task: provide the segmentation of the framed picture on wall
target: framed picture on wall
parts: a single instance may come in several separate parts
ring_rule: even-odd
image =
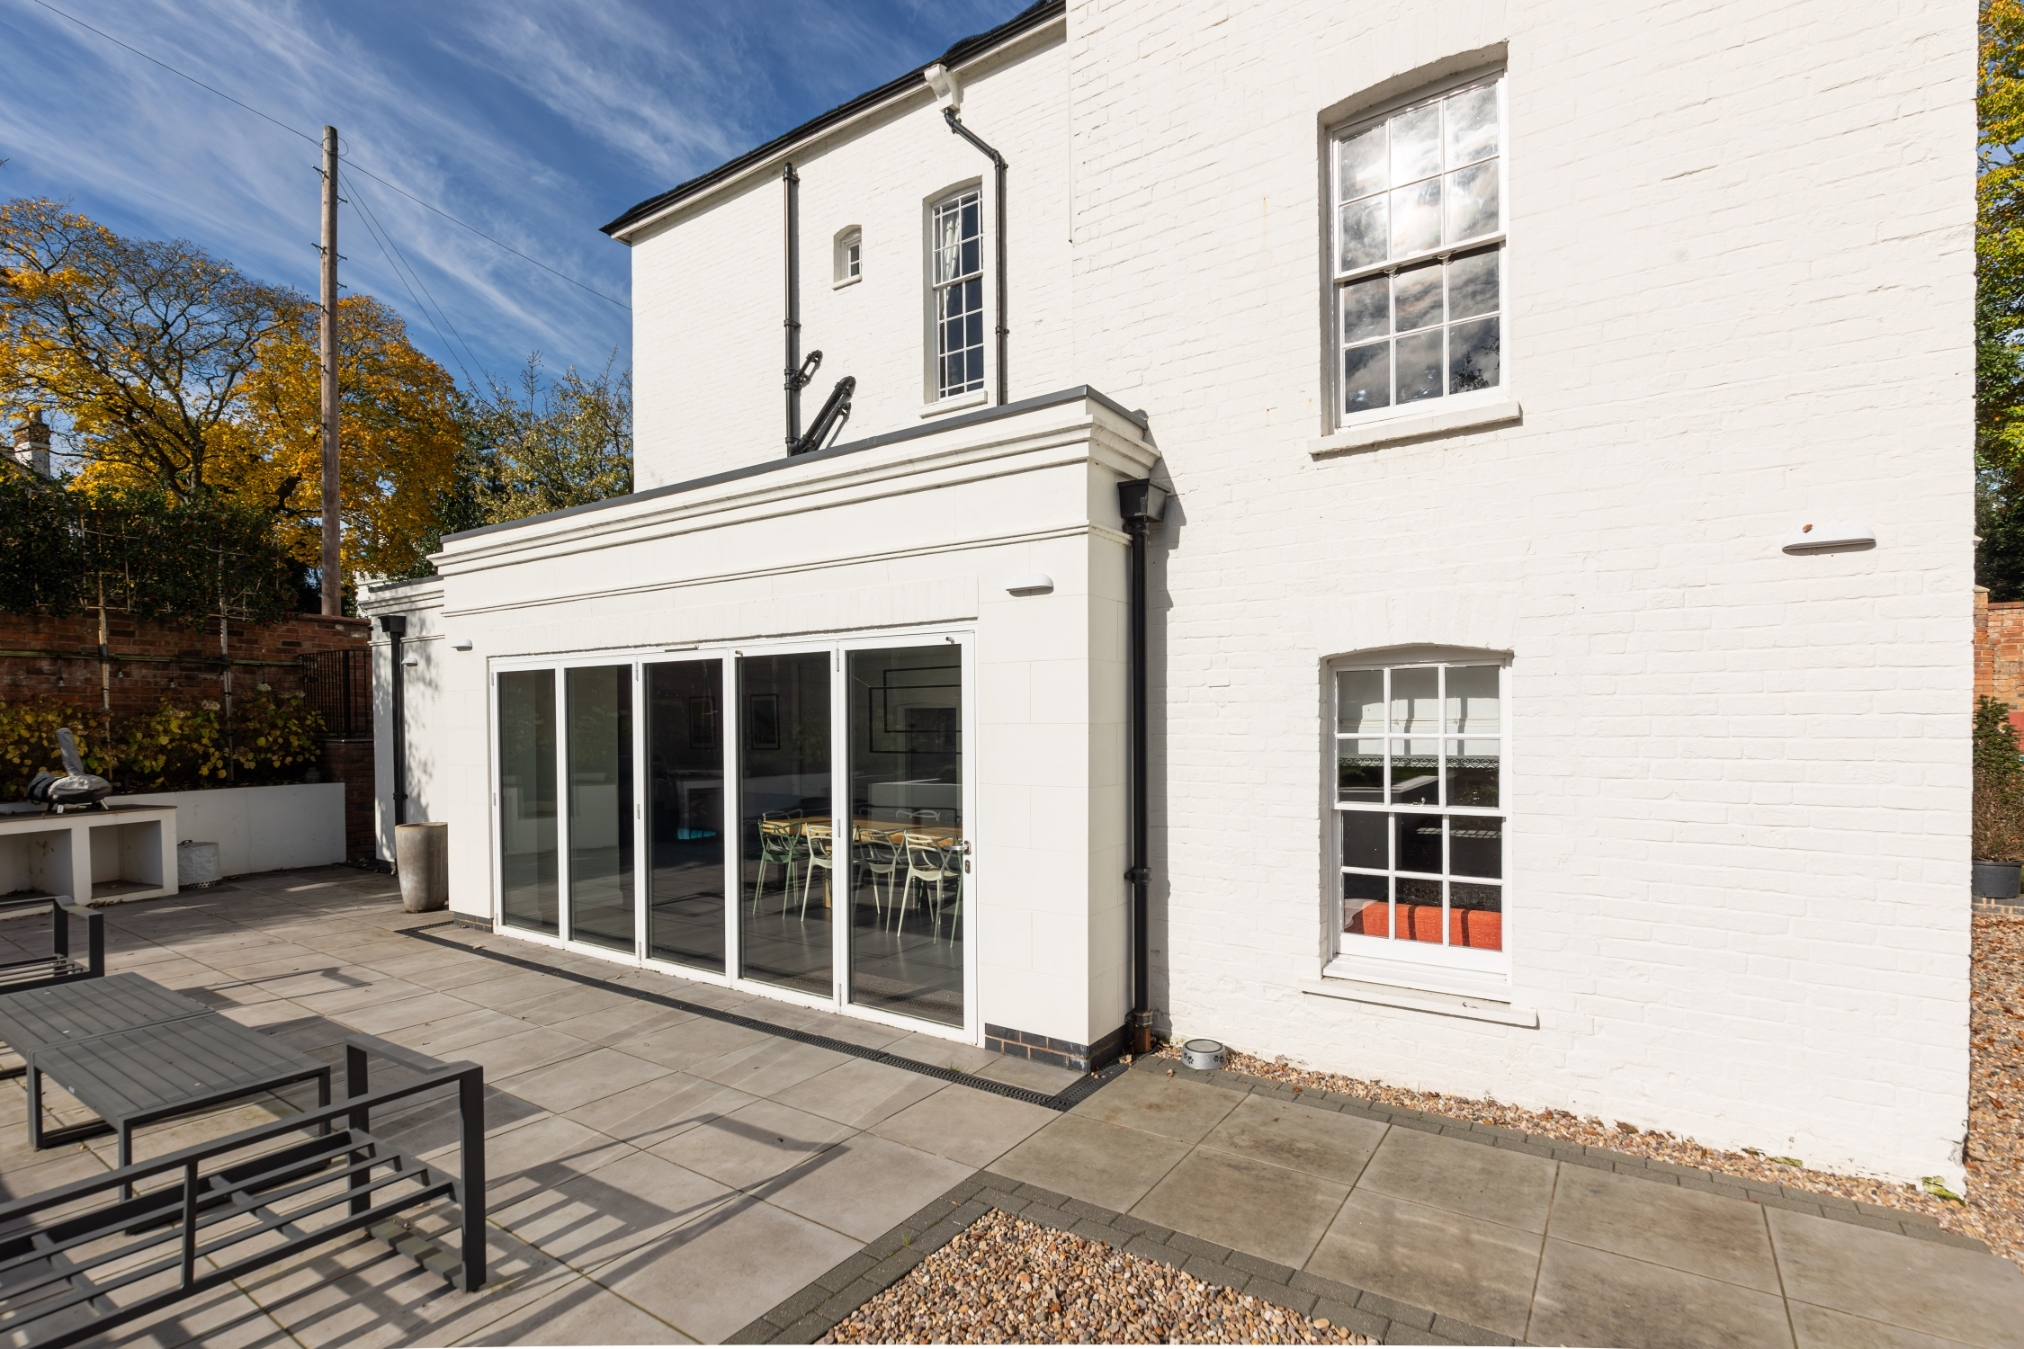
[[[753,694],[747,696],[747,721],[745,747],[750,750],[775,751],[779,749],[779,719],[777,694]]]

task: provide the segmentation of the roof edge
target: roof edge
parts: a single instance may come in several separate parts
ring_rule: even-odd
[[[1139,427],[1142,434],[1150,429],[1146,413],[1129,409],[1087,384],[950,417],[795,456],[786,456],[669,484],[445,535],[439,540],[446,550],[450,543],[678,494],[860,452],[1077,401],[1092,401],[1120,418]]]
[[[993,29],[957,41],[943,55],[822,114],[707,172],[637,204],[599,229],[612,238],[662,211],[717,184],[729,180],[780,151],[920,85],[929,66],[938,64],[952,67],[1065,14],[1066,0],[1040,0]]]

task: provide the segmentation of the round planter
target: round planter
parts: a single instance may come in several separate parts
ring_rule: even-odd
[[[178,885],[180,889],[201,888],[216,884],[221,878],[220,851],[217,842],[184,840],[178,843],[177,852]]]
[[[412,913],[434,912],[446,909],[448,901],[447,822],[396,825],[396,866],[404,911]]]
[[[2013,899],[2020,896],[2020,862],[1973,861],[1973,893],[1976,898]]]

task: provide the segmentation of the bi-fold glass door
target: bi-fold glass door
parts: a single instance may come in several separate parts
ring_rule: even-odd
[[[963,747],[966,716],[962,644],[945,637],[911,645],[740,652],[705,658],[567,663],[558,668],[501,670],[497,676],[499,913],[506,928],[947,1027],[966,1025],[973,861]]]

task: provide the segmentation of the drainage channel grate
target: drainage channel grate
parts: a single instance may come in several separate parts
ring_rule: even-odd
[[[1050,1095],[827,1036],[780,1026],[772,1023],[485,948],[479,948],[435,935],[436,929],[457,925],[446,923],[402,930],[405,936],[500,963],[553,976],[708,1019],[862,1059],[1061,1112],[1068,1111],[1126,1068],[1116,1062],[1093,1074],[1082,1076],[1058,1093]]]

